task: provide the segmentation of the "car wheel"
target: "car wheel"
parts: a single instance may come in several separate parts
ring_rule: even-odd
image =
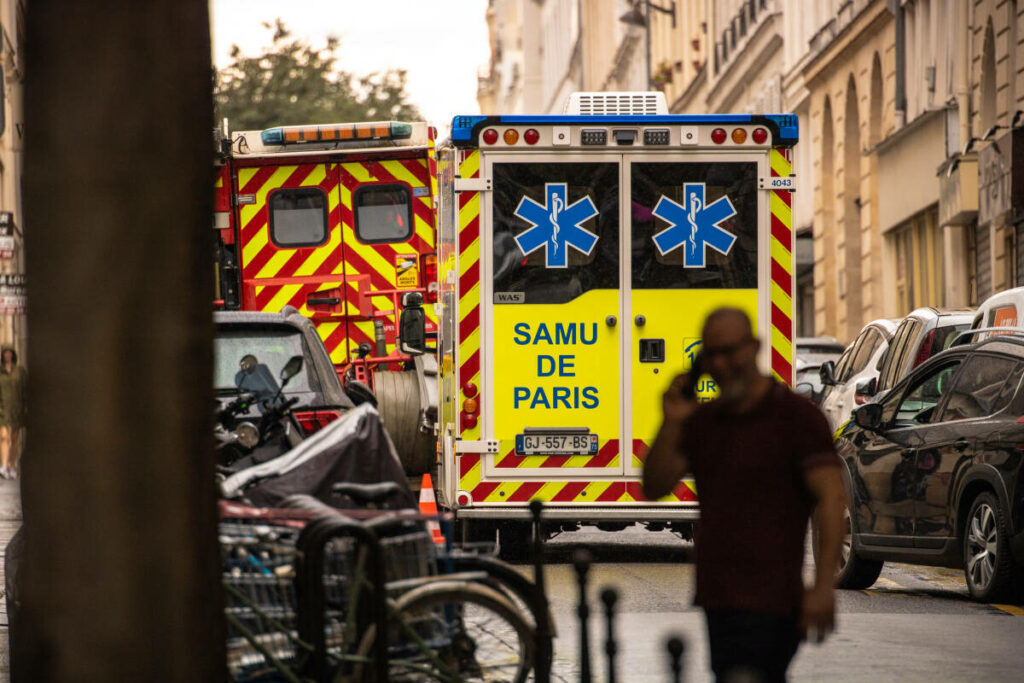
[[[883,565],[883,561],[863,558],[854,553],[853,542],[854,527],[851,513],[848,504],[843,506],[843,538],[836,576],[836,587],[843,589],[865,589],[874,584],[881,572]]]
[[[1009,551],[1006,514],[995,495],[990,492],[982,492],[972,503],[963,532],[963,553],[965,577],[971,597],[978,601],[992,602],[1009,595],[1012,585],[1013,566]]]

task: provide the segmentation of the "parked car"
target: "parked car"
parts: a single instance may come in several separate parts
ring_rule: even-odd
[[[993,294],[979,306],[972,320],[970,330],[997,327],[1024,328],[1024,287],[1018,287]],[[987,335],[985,332],[967,341],[979,341]]]
[[[868,400],[855,397],[856,383],[878,377],[879,366],[889,346],[889,342],[897,328],[899,320],[879,319],[870,322],[864,326],[856,338],[846,349],[837,362],[827,361],[820,365],[820,380],[826,388],[821,407],[833,431],[848,420],[850,412],[855,406]]]
[[[864,380],[854,391],[862,404],[869,398],[887,391],[912,370],[932,356],[949,347],[958,335],[969,328],[975,313],[974,309],[939,309],[931,307],[923,307],[914,310],[901,321],[890,343],[888,351],[880,366],[877,380]]]
[[[831,337],[797,337],[796,342],[796,357],[798,361],[802,361],[809,366],[811,365],[818,366],[822,363],[829,360],[836,361],[843,352],[845,348],[842,343]]]
[[[843,474],[849,498],[844,549],[836,584],[844,588],[866,588],[876,580],[885,561],[963,568],[971,596],[986,603],[1008,597],[1024,575],[1024,394],[1024,336],[1003,336],[968,345],[958,345],[931,358],[876,400],[854,410],[853,418],[836,440],[837,449],[845,465]]]
[[[293,307],[285,307],[281,313],[218,311],[214,313],[215,330],[214,351],[214,387],[218,398],[223,402],[231,401],[241,390],[251,391],[252,387],[238,385],[241,361],[251,355],[256,363],[256,368],[249,368],[250,377],[269,376],[271,384],[291,357],[302,356],[304,361],[300,372],[290,379],[283,392],[284,398],[297,398],[294,415],[308,436],[355,406],[344,391],[339,377],[313,324]],[[255,416],[259,410],[258,402],[249,411]]]
[[[794,387],[796,392],[807,397],[809,399],[820,406],[826,387],[822,384],[820,376],[820,362],[816,363],[807,363],[797,357],[795,369],[795,378]]]

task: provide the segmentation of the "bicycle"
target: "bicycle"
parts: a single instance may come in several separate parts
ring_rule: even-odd
[[[535,659],[534,629],[537,617],[530,612],[532,584],[514,570],[490,558],[438,553],[418,514],[400,512],[359,520],[369,514],[357,511],[347,514],[307,500],[307,509],[261,510],[222,503],[222,546],[235,549],[226,555],[225,589],[229,597],[229,668],[234,680],[437,681],[526,681]],[[541,644],[540,656],[550,658],[551,640]]]

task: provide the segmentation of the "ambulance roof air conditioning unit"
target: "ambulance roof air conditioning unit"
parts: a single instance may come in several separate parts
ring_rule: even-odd
[[[669,115],[664,93],[660,92],[577,92],[569,95],[563,113],[570,115],[612,116],[619,115]]]

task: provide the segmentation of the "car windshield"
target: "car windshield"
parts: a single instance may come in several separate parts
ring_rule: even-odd
[[[214,386],[218,393],[233,393],[240,391],[256,393],[258,398],[270,398],[276,393],[280,385],[280,372],[292,356],[305,356],[303,339],[299,330],[292,329],[238,328],[218,329],[214,345]],[[308,375],[305,367],[286,385],[284,393],[289,394],[311,391]]]

